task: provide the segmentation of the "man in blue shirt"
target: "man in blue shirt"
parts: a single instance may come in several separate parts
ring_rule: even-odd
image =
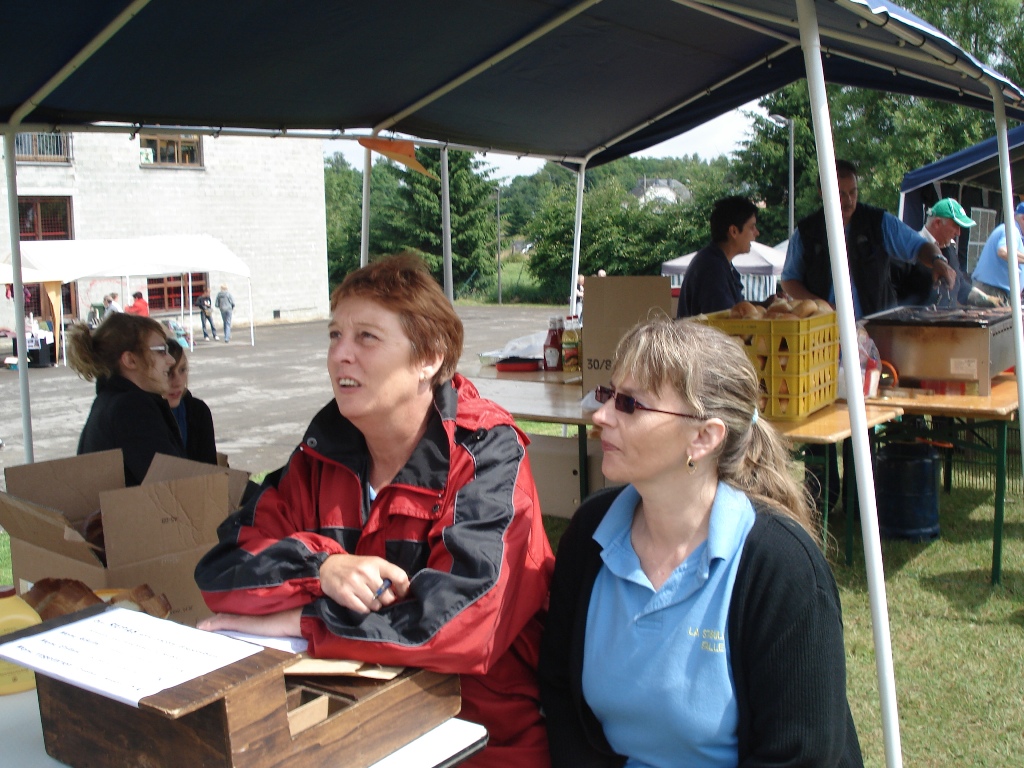
[[[1008,256],[1007,239],[1007,230],[1012,230],[1015,236],[1019,280],[1018,285],[1024,285],[1024,269],[1021,265],[1024,260],[1024,240],[1021,233],[1024,232],[1024,201],[1016,207],[1014,219],[1016,226],[1011,228],[1004,225],[997,226],[990,235],[984,246],[977,265],[972,275],[973,285],[988,294],[999,297],[1009,304],[1010,294],[1009,273],[1007,263]]]
[[[858,179],[856,167],[848,161],[840,160],[836,164],[840,200],[853,293],[854,312],[857,318],[888,309],[896,305],[896,296],[890,273],[890,260],[909,262],[916,260],[932,271],[935,282],[943,281],[952,290],[955,284],[956,274],[938,248],[887,211],[858,202]],[[794,299],[825,299],[834,305],[835,299],[823,208],[800,221],[790,241],[782,276],[782,288]]]

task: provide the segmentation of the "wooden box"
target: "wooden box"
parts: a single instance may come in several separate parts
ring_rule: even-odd
[[[352,677],[285,677],[285,668],[296,661],[296,655],[266,648],[251,657],[141,700],[139,709],[43,675],[37,675],[38,698],[46,751],[50,756],[75,768],[122,768],[126,766],[164,766],[269,768],[273,766],[338,766],[365,768],[457,714],[461,705],[458,676],[409,669],[388,682]]]

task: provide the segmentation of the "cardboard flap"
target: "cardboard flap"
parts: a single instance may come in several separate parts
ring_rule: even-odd
[[[608,384],[616,346],[624,334],[639,322],[661,316],[671,316],[671,295],[670,278],[666,276],[587,277],[584,302],[581,356],[583,392],[592,391],[596,386]]]
[[[216,529],[226,516],[228,479],[223,471],[212,474],[160,483],[153,483],[100,494],[108,568],[112,569],[146,559],[188,550],[217,541]]]
[[[0,525],[11,537],[90,565],[98,565],[99,561],[90,546],[78,532],[70,525],[62,513],[18,498],[9,494],[0,494]]]
[[[51,509],[61,510],[70,522],[78,522],[100,508],[100,492],[125,487],[123,460],[120,449],[96,453],[86,454],[69,458],[10,467],[5,470],[7,493]]]
[[[225,474],[228,478],[228,486],[227,505],[223,512],[228,513],[237,509],[250,474],[242,470],[231,469],[226,466],[214,465],[162,454],[156,454],[143,481],[143,485],[214,474]]]

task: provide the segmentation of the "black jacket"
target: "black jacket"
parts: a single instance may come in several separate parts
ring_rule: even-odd
[[[182,400],[185,407],[187,426],[187,437],[185,448],[187,458],[197,461],[212,464],[217,464],[217,455],[213,421],[211,411],[204,401],[194,397],[187,389]]]
[[[864,765],[846,694],[845,653],[838,591],[828,565],[816,544],[794,521],[760,510],[742,551],[727,622],[738,713],[738,767],[775,766],[851,767]],[[614,488],[595,493],[583,503],[560,541],[538,671],[553,768],[620,768],[627,759],[613,752],[594,713],[583,698],[582,681],[586,621],[593,584],[603,564],[600,546],[592,536],[620,489]]]
[[[97,395],[80,437],[77,453],[82,454],[115,449],[122,449],[126,486],[135,486],[141,484],[156,452],[184,458],[186,453],[176,421],[166,400],[159,395],[147,392],[119,375],[97,380]]]
[[[696,254],[687,270],[680,292],[677,313],[678,318],[686,317],[728,309],[743,300],[743,287],[741,278],[738,272],[717,244],[711,243]]]
[[[895,306],[897,300],[890,270],[890,257],[885,248],[882,221],[885,213],[883,209],[859,203],[845,232],[851,281],[856,288],[863,317]],[[797,226],[804,250],[804,286],[816,296],[827,300],[833,288],[830,257],[823,209],[798,222]]]

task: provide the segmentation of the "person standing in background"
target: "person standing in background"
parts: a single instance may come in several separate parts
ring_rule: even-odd
[[[113,292],[102,297],[105,308],[103,319],[105,319],[114,314],[122,312],[124,311],[117,301],[118,294]]]
[[[207,323],[209,326],[209,334],[212,334],[213,340],[217,340],[217,336],[214,322],[212,312],[213,303],[208,290],[204,289],[200,296],[195,299],[195,305],[200,311],[202,325],[203,329],[204,339],[208,340],[210,337],[207,331]]]
[[[222,317],[224,338],[225,343],[230,343],[232,314],[235,304],[232,296],[226,284],[222,284],[219,291],[214,300],[214,304],[220,312]]]
[[[732,263],[736,255],[750,252],[751,244],[760,235],[756,225],[756,207],[747,197],[731,196],[716,200],[710,218],[711,242],[697,253],[687,270],[679,297],[677,317],[681,318],[729,309],[744,299],[741,277]]]
[[[1007,237],[1010,231],[1016,242],[1016,258],[1018,267],[1019,285],[1024,285],[1024,239],[1021,234],[1024,230],[1024,201],[1016,206],[1013,223],[1001,224],[993,230],[984,246],[975,269],[971,276],[974,286],[988,295],[997,297],[1003,301],[1006,305],[1010,304]]]
[[[150,317],[150,312],[148,303],[144,298],[142,292],[138,291],[133,293],[134,302],[125,308],[125,312],[128,314],[145,317]]]

